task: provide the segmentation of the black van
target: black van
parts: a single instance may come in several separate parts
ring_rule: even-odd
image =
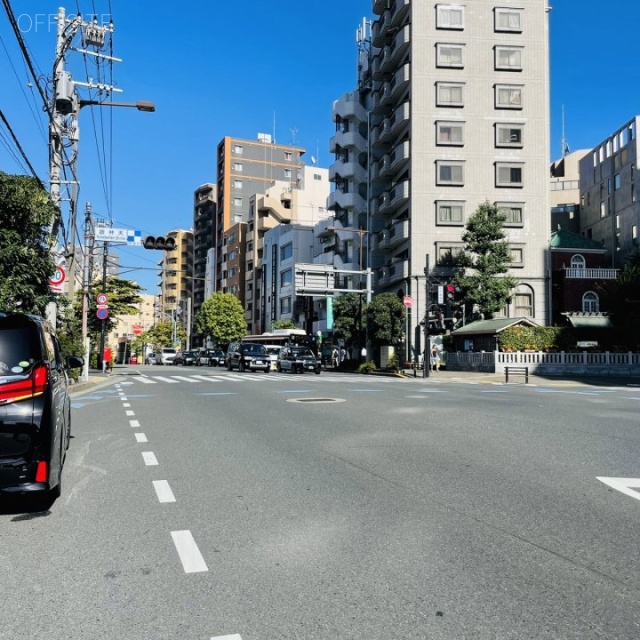
[[[0,311],[0,496],[27,494],[41,492],[56,497],[60,493],[62,469],[70,440],[71,413],[67,369],[83,367],[83,358],[70,356],[63,362],[59,343],[54,332],[43,318],[26,314],[5,314]]]

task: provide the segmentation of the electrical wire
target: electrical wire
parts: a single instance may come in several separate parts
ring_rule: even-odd
[[[20,143],[18,139],[11,126],[6,118],[1,108],[0,111],[0,119],[4,124],[9,133],[13,140],[19,152],[26,163],[32,175],[37,181],[40,187],[44,190],[45,188],[43,183],[37,174]]]

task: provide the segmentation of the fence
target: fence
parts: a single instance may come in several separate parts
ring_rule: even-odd
[[[640,353],[628,352],[623,353],[613,352],[522,352],[465,352],[445,353],[444,363],[449,371],[479,371],[503,374],[505,366],[528,366],[530,374],[545,375],[604,376],[640,376]]]

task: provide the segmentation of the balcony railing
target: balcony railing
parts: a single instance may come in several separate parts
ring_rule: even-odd
[[[611,268],[565,268],[565,277],[573,279],[597,279],[606,280],[611,279],[615,280],[617,278],[619,270]]]

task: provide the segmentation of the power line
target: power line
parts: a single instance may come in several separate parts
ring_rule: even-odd
[[[0,118],[3,122],[5,126],[12,138],[16,146],[22,157],[25,161],[34,178],[36,179],[40,187],[45,191],[45,187],[36,172],[28,158],[19,141],[8,121],[5,116],[1,108],[0,109]]]

